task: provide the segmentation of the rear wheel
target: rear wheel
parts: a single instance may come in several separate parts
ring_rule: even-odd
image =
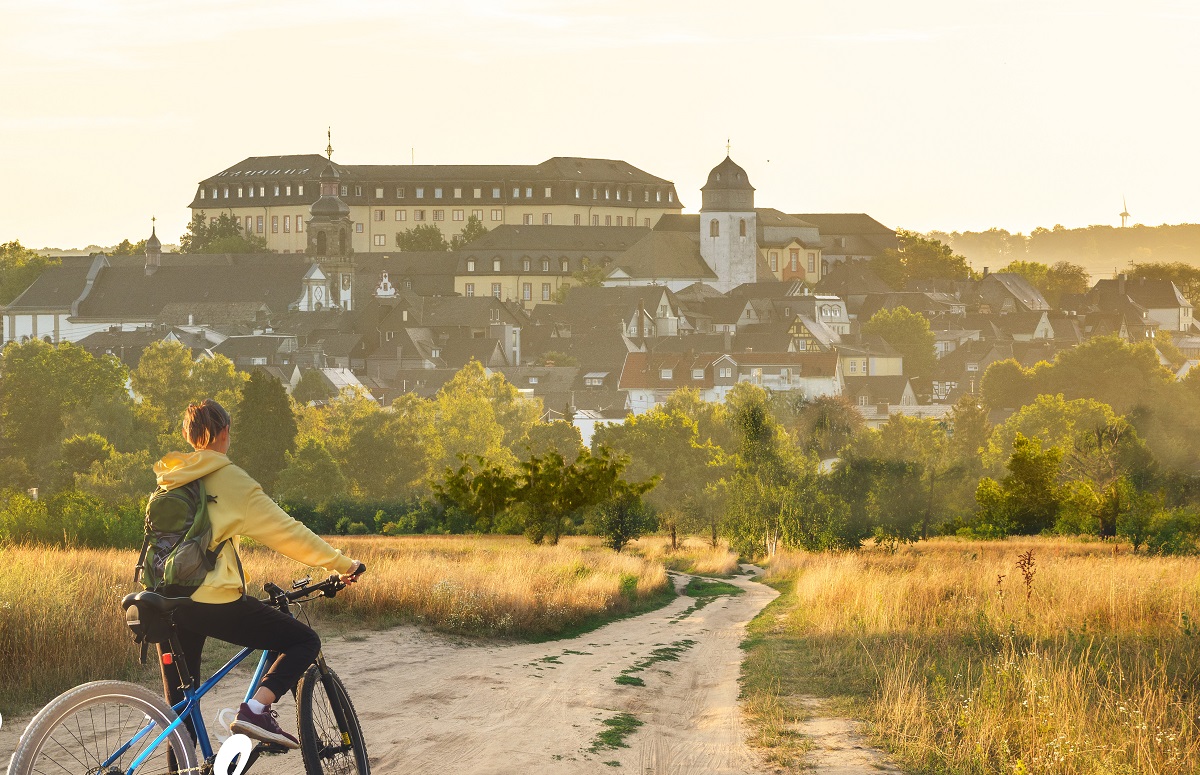
[[[161,697],[139,685],[115,681],[98,681],[75,687],[51,701],[30,723],[19,739],[7,775],[34,775],[48,773],[79,775],[123,773],[177,716]],[[168,755],[172,751],[180,772],[196,767],[194,745],[186,726],[180,725],[161,743],[151,751],[137,770],[138,775],[166,775],[172,771]],[[119,756],[113,755],[151,722],[154,727]]]
[[[328,669],[323,671],[315,665],[309,668],[299,683],[297,692],[298,714],[298,734],[306,775],[369,775],[370,771],[362,731],[350,698],[336,673]]]

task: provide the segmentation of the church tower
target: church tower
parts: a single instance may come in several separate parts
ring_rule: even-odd
[[[726,292],[742,284],[755,282],[757,278],[757,226],[754,205],[754,191],[744,170],[728,157],[713,168],[702,191],[700,234],[701,256],[718,277],[714,285],[719,291]]]
[[[311,206],[308,224],[308,239],[307,254],[313,257],[319,271],[306,280],[306,285],[323,280],[327,283],[321,293],[327,306],[353,310],[354,270],[352,242],[352,225],[349,206],[339,197],[340,174],[331,160],[333,150],[330,143],[326,150],[329,162],[320,176],[320,198]],[[306,296],[317,289],[306,288]]]

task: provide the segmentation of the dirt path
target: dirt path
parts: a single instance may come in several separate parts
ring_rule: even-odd
[[[730,581],[745,590],[742,595],[718,597],[697,611],[694,598],[680,597],[662,609],[613,623],[578,638],[534,645],[472,646],[406,626],[371,635],[362,640],[334,638],[324,645],[327,657],[350,691],[362,722],[374,773],[449,772],[459,775],[525,772],[548,773],[595,773],[605,763],[639,775],[750,775],[767,771],[746,745],[737,698],[744,626],[778,593],[743,576]],[[604,723],[620,714],[631,714],[644,724],[626,738],[627,748],[593,748]],[[248,676],[234,674],[204,707],[212,720],[221,707],[236,707]],[[302,769],[297,754],[265,758],[253,767],[254,775],[293,775]],[[616,684],[620,672],[652,658],[655,649],[669,657],[630,675],[643,681],[643,686]],[[0,731],[0,747],[5,761],[27,719],[11,720]],[[281,724],[295,729],[294,712],[287,702],[279,704]]]
[[[903,775],[903,771],[895,767],[883,752],[868,745],[860,733],[856,722],[847,718],[828,715],[823,700],[813,697],[804,697],[801,702],[811,715],[806,721],[796,725],[796,731],[809,738],[812,744],[806,763],[813,775],[860,775],[864,773],[875,773],[879,775]]]

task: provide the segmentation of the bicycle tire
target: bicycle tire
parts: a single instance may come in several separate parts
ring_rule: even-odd
[[[364,740],[356,712],[344,686],[334,671],[327,668],[323,671],[315,665],[309,668],[299,682],[297,704],[298,734],[306,775],[369,775],[370,769]],[[337,718],[340,714],[345,721],[345,728],[340,727]]]
[[[10,760],[8,775],[34,775],[47,772],[122,773],[155,736],[148,736],[123,754],[110,769],[101,770],[99,764],[139,729],[147,717],[165,729],[177,716],[162,697],[139,685],[118,681],[98,681],[77,686],[54,699],[33,718],[21,736]],[[178,772],[198,772],[194,744],[185,726],[181,725],[138,768],[137,775],[165,775],[170,772],[167,753],[169,748],[175,755]]]

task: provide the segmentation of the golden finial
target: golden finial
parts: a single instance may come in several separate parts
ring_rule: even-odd
[[[730,138],[727,138],[726,151],[727,149],[727,157],[730,156],[731,150],[731,145]]]
[[[327,147],[325,151],[329,160],[331,161],[333,150],[331,143],[331,127],[327,127],[327,137],[328,143]]]

